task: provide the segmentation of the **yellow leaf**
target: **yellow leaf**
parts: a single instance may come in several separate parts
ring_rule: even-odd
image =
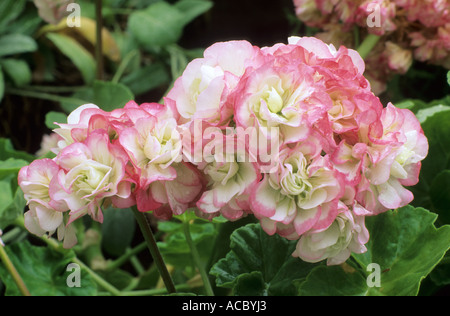
[[[45,26],[40,29],[38,33],[38,37],[48,32],[52,32],[65,33],[66,35],[74,37],[76,40],[76,35],[79,35],[89,42],[95,47],[96,41],[96,21],[85,17],[80,17],[80,27],[68,27],[66,21],[62,20],[59,24],[55,25],[50,24]],[[116,62],[121,59],[119,47],[109,31],[104,26],[102,29],[102,51],[104,55],[112,61]]]

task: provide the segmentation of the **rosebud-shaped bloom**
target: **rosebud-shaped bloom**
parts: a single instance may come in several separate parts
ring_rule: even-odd
[[[53,160],[49,159],[34,160],[30,165],[22,168],[19,173],[18,182],[23,192],[28,205],[29,209],[25,214],[25,227],[32,233],[39,236],[42,236],[47,233],[51,235],[57,230],[58,240],[64,240],[64,248],[71,248],[77,241],[74,229],[64,220],[65,217],[64,212],[68,211],[67,205],[63,202],[56,201],[51,199],[49,189],[52,182],[55,181],[60,168]]]
[[[321,147],[311,143],[300,143],[295,149],[285,148],[280,155],[280,163],[278,172],[265,175],[264,179],[253,188],[250,198],[250,205],[256,216],[260,219],[267,218],[261,221],[264,229],[270,234],[277,232],[284,236],[291,235],[292,231],[288,229],[284,231],[278,230],[277,223],[287,225],[292,224],[298,237],[310,229],[319,229],[329,226],[337,214],[337,202],[342,195],[344,189],[341,176],[331,165],[327,156],[320,156]]]
[[[85,104],[72,111],[67,118],[67,123],[62,123],[54,122],[61,127],[54,130],[58,135],[63,139],[58,142],[59,149],[56,150],[56,153],[67,146],[77,141],[83,141],[87,136],[87,131],[91,117],[97,114],[106,114],[97,105],[91,104]]]
[[[131,192],[131,186],[129,181],[125,177],[125,167],[128,161],[128,157],[122,148],[117,145],[111,144],[105,130],[95,130],[89,134],[88,138],[83,142],[75,143],[66,147],[60,152],[56,158],[57,162],[61,168],[57,176],[57,181],[53,181],[50,187],[50,194],[52,198],[57,201],[64,201],[70,209],[70,222],[88,213],[94,220],[102,222],[103,218],[101,207],[106,205],[110,202],[114,203],[115,199],[125,199],[129,197]]]
[[[199,169],[205,174],[209,181],[209,186],[197,203],[197,207],[204,213],[218,215],[220,213],[231,220],[235,220],[241,217],[246,213],[246,209],[241,209],[240,205],[244,202],[238,198],[248,193],[249,188],[259,181],[259,173],[256,164],[251,159],[245,149],[245,145],[240,143],[242,140],[235,137],[237,135],[222,135],[219,129],[214,136],[205,134],[204,139],[213,139],[206,144],[203,151],[204,161],[198,165]]]
[[[271,54],[273,48],[266,49],[266,63],[260,67],[246,73],[236,88],[235,119],[238,125],[244,128],[252,127],[265,128],[279,127],[281,142],[294,142],[305,139],[309,135],[311,125],[325,115],[328,106],[330,106],[329,100],[323,100],[324,97],[322,83],[316,83],[315,70],[302,62],[279,65],[289,58],[294,59],[297,47],[288,47],[289,51],[278,58]],[[279,50],[275,49],[275,53],[286,48],[282,45]],[[304,51],[302,47],[297,48]]]
[[[383,109],[383,113],[381,117],[381,121],[383,125],[383,135],[379,138],[374,140],[375,144],[369,149],[372,157],[379,157],[376,161],[372,158],[372,165],[367,168],[365,172],[368,182],[362,181],[360,185],[361,190],[358,196],[362,203],[368,208],[374,210],[374,214],[387,209],[393,209],[404,206],[411,202],[413,198],[412,193],[403,187],[417,184],[422,160],[427,156],[428,150],[428,143],[419,122],[413,113],[406,109],[399,109],[389,103],[387,107]]]
[[[259,48],[253,46],[249,43],[245,41],[230,41],[232,42],[217,43],[205,50],[203,58],[196,59],[189,64],[181,77],[177,79],[172,90],[167,94],[167,99],[174,101],[177,110],[180,116],[181,124],[197,119],[205,120],[212,124],[216,124],[228,120],[232,114],[232,109],[226,106],[227,97],[245,71],[247,67],[257,59],[259,54]]]
[[[339,214],[331,225],[325,229],[308,232],[301,237],[293,254],[294,257],[298,257],[305,261],[313,263],[327,259],[327,265],[335,265],[343,263],[349,258],[351,253],[363,253],[367,251],[365,245],[369,239],[369,235],[364,223],[364,217],[354,215],[348,210]]]
[[[139,178],[140,186],[144,187],[148,186],[151,182],[159,180],[173,180],[176,176],[176,171],[170,166],[173,162],[181,160],[181,137],[177,129],[177,121],[173,118],[161,118],[148,114],[138,119],[132,127],[124,129],[120,134],[119,141],[122,146],[127,152]]]
[[[205,182],[199,171],[193,166],[187,163],[177,163],[172,165],[173,168],[176,173],[176,177],[172,180],[163,180],[151,182],[147,187],[138,187],[135,192],[136,196],[137,207],[140,212],[154,211],[154,215],[158,218],[169,220],[173,214],[177,215],[181,215],[190,207],[194,207],[196,202],[203,191],[205,186]]]

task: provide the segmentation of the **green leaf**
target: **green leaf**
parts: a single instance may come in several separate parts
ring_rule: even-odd
[[[28,161],[27,161],[20,159],[10,158],[6,160],[0,160],[0,179],[4,178],[5,176],[13,174],[17,174],[21,168],[27,165],[28,165]]]
[[[428,139],[429,146],[429,150],[427,158],[422,163],[421,177],[425,180],[428,185],[431,185],[435,177],[443,170],[447,169],[449,158],[450,160],[450,125],[447,123],[450,122],[450,110],[446,110],[434,114],[434,115],[427,117],[426,121],[422,125],[425,135]]]
[[[32,296],[91,296],[97,293],[96,285],[93,281],[89,274],[82,270],[80,275],[81,287],[74,287],[72,288],[67,285],[67,279],[70,275],[72,270],[67,271],[67,266],[74,261],[75,255],[71,250],[63,254],[55,251],[48,247],[39,247],[31,245],[27,240],[22,242],[8,245],[5,249],[15,267],[22,278]],[[14,296],[21,295],[12,278],[2,264],[0,266],[0,277],[6,287],[6,296]]]
[[[98,275],[99,275],[106,281],[112,285],[116,288],[120,290],[122,290],[128,287],[133,281],[133,275],[126,271],[118,269],[110,271],[110,270],[101,271],[103,270],[97,271],[96,271]]]
[[[0,215],[1,217],[10,204],[12,204],[14,197],[11,186],[11,180],[9,179],[2,179],[0,182],[0,201],[3,201],[0,205]]]
[[[60,127],[57,125],[53,123],[63,123],[67,122],[67,115],[64,113],[52,111],[51,111],[47,113],[45,117],[45,124],[48,128],[53,130],[54,129]]]
[[[313,270],[304,282],[299,287],[299,294],[304,295],[359,295],[376,296],[381,295],[392,296],[417,295],[422,280],[430,273],[443,257],[450,246],[450,226],[444,226],[437,229],[434,225],[437,215],[422,208],[414,208],[410,205],[400,209],[383,213],[373,217],[366,217],[366,224],[371,236],[367,245],[368,251],[363,254],[353,255],[360,268],[344,270],[342,266],[326,267],[319,267]],[[370,287],[366,281],[373,271],[367,267],[372,263],[378,264],[380,268],[380,287]]]
[[[19,188],[17,188],[13,197],[11,201],[10,196],[6,196],[6,200],[2,200],[2,204],[6,204],[0,208],[0,229],[3,229],[14,222],[19,216],[23,216],[24,209],[26,204],[26,200],[25,200],[23,191]],[[2,185],[3,179],[0,183],[0,187],[5,186],[0,189],[8,191],[12,193],[12,186]]]
[[[181,36],[184,25],[184,16],[177,8],[165,2],[158,2],[151,5],[144,10],[133,12],[129,17],[128,27],[130,31],[138,41],[142,45],[146,48],[156,46],[165,46],[177,42]]]
[[[14,222],[18,217],[23,215],[24,210],[26,203],[24,195],[17,182],[17,176],[20,169],[24,166],[28,165],[29,162],[21,159],[10,158],[0,162],[0,229],[3,229]]]
[[[358,271],[351,270],[349,271],[345,271],[342,266],[318,266],[309,274],[305,282],[301,283],[299,287],[299,296],[354,296],[377,295],[376,291],[370,293],[370,288],[367,287],[366,282],[366,277]]]
[[[426,120],[428,118],[432,116],[437,113],[444,111],[448,111],[450,110],[450,106],[446,105],[439,104],[434,106],[418,110],[418,113],[417,111],[416,116],[420,123],[424,123]]]
[[[106,111],[111,111],[115,109],[124,107],[128,102],[134,99],[133,93],[124,85],[119,83],[115,83],[95,80],[93,87],[94,92],[93,95],[93,103],[100,107],[102,109]]]
[[[32,73],[30,68],[28,64],[24,60],[8,58],[6,59],[0,59],[0,63],[3,68],[5,73],[11,78],[15,85],[19,87],[30,83],[32,78]]]
[[[36,13],[36,9],[32,7],[28,7],[26,11],[21,13],[19,17],[15,18],[13,23],[8,25],[6,32],[8,33],[23,34],[29,36],[33,36],[36,32],[38,28],[42,25],[42,20]]]
[[[450,170],[442,170],[434,179],[431,185],[429,192],[432,204],[439,216],[440,221],[446,223],[450,224]]]
[[[95,80],[92,87],[88,87],[80,89],[72,95],[72,98],[85,101],[83,103],[77,102],[62,102],[61,105],[65,112],[69,113],[85,103],[94,103],[102,109],[106,111],[111,111],[118,108],[122,108],[125,104],[134,99],[134,95],[128,87],[120,83],[115,83]]]
[[[81,105],[89,103],[93,103],[94,99],[94,91],[92,87],[85,87],[76,91],[71,97],[74,100],[65,101],[60,103],[62,108],[66,113],[70,113]]]
[[[430,278],[433,282],[435,284],[438,286],[444,286],[450,284],[450,257],[448,253],[447,254],[444,258],[439,264],[430,274]],[[444,262],[442,261],[447,260]]]
[[[210,1],[204,0],[181,0],[173,5],[183,14],[183,19],[182,21],[184,25],[189,23],[199,16],[210,10],[214,4]]]
[[[4,138],[0,138],[0,160],[5,160],[9,158],[23,159],[29,162],[33,161],[36,157],[23,151],[21,151],[15,150],[12,144],[10,139]]]
[[[450,86],[450,70],[447,74],[447,81]]]
[[[25,7],[26,3],[26,0],[4,0],[0,1],[0,33],[3,33],[4,29],[8,26],[10,22],[16,19],[22,12]]]
[[[65,56],[69,58],[78,69],[81,73],[84,80],[86,84],[90,84],[94,81],[96,73],[96,66],[95,61],[93,57],[82,45],[72,38],[68,36],[62,34],[56,33],[48,33],[46,36]]]
[[[292,281],[304,279],[312,269],[317,265],[304,262],[297,258],[291,257],[296,245],[296,241],[290,241],[277,235],[271,236],[267,235],[261,228],[259,224],[249,224],[234,231],[231,237],[231,250],[226,257],[222,259],[212,267],[210,273],[216,277],[216,284],[220,287],[224,287],[233,288],[234,294],[241,295],[295,295],[297,290]]]
[[[158,223],[158,230],[166,233],[166,235],[163,242],[159,242],[158,246],[166,262],[180,269],[193,266],[193,262],[191,252],[183,231],[182,223],[173,221],[162,221]],[[211,254],[215,237],[217,233],[214,224],[205,222],[195,222],[190,224],[190,229],[192,240],[199,252],[201,259],[205,262],[207,262]]]
[[[160,63],[156,63],[138,69],[138,70],[132,72],[123,78],[122,77],[121,83],[125,85],[136,95],[140,95],[152,89],[160,86],[169,82],[170,78],[167,71],[164,66]]]
[[[125,253],[126,249],[130,246],[132,240],[135,232],[135,219],[133,213],[128,209],[118,209],[110,207],[104,211],[104,219],[102,227],[102,248],[109,254],[115,256],[119,256]]]
[[[36,51],[38,47],[36,42],[32,37],[21,34],[7,34],[9,35],[4,35],[0,37],[0,57],[5,56],[23,53],[31,52]]]

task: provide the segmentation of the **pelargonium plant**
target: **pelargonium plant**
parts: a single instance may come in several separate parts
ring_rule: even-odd
[[[246,41],[219,42],[205,50],[203,57],[192,61],[164,99],[164,104],[130,102],[122,108],[107,112],[92,104],[82,105],[69,115],[66,123],[59,123],[54,132],[58,141],[53,150],[57,157],[36,160],[20,170],[18,181],[30,209],[25,214],[25,227],[38,236],[55,234],[67,249],[78,243],[74,223],[86,215],[101,223],[104,209],[110,205],[119,208],[134,207],[140,213],[152,212],[158,219],[165,220],[195,207],[197,216],[209,219],[219,216],[234,221],[246,216],[255,216],[266,233],[298,242],[292,256],[308,262],[326,261],[328,265],[342,264],[353,253],[364,253],[370,237],[365,225],[365,218],[407,205],[414,195],[406,188],[417,183],[422,160],[427,156],[428,143],[419,122],[410,110],[397,108],[391,103],[384,107],[372,91],[368,81],[363,75],[366,65],[357,52],[342,46],[338,49],[315,38],[305,37],[291,37],[288,43],[259,48]]]
[[[366,61],[367,70],[365,75],[371,82],[373,91],[378,95],[386,90],[386,82],[396,74],[405,74],[411,66],[414,60],[431,63],[450,69],[450,48],[449,44],[450,24],[450,0],[432,0],[428,1],[420,0],[342,0],[337,1],[323,0],[294,0],[295,12],[299,19],[307,25],[321,30],[315,35],[326,42],[349,47],[358,47],[360,39],[367,39],[366,45],[370,48],[362,51]]]

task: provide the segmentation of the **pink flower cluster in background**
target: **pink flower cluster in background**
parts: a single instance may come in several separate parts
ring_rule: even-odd
[[[102,210],[109,205],[126,208],[136,205],[140,212],[152,211],[156,217],[166,220],[195,206],[197,215],[210,219],[220,215],[232,221],[253,213],[267,233],[298,241],[294,255],[308,262],[316,262],[326,259],[329,265],[342,263],[353,253],[364,253],[369,236],[364,224],[365,217],[403,206],[412,201],[413,196],[405,187],[417,184],[422,160],[427,156],[428,144],[418,121],[410,110],[399,109],[391,104],[383,107],[364,76],[364,62],[356,52],[342,46],[338,50],[315,38],[292,38],[289,43],[260,48],[243,41],[217,43],[205,50],[204,57],[192,61],[164,100],[164,105],[154,103],[138,104],[130,102],[124,108],[106,112],[91,104],[82,106],[70,114],[67,122],[54,131],[59,135],[55,159],[38,159],[20,171],[19,182],[30,207],[24,218],[26,226],[31,232],[40,235],[56,232],[67,248],[73,246],[76,240],[72,223],[86,214],[96,221],[102,222]],[[238,131],[245,131],[244,137],[237,137]],[[277,146],[263,146],[261,140]],[[266,148],[271,147],[269,157]]]
[[[308,26],[322,29],[316,36],[328,43],[332,43],[336,46],[356,47],[357,45],[354,34],[358,31],[361,41],[368,34],[374,34],[382,37],[369,56],[365,59],[367,68],[366,77],[372,84],[372,91],[378,94],[385,90],[387,80],[395,74],[404,74],[410,67],[414,59],[423,62],[429,62],[450,69],[450,0],[294,0],[297,17]]]

